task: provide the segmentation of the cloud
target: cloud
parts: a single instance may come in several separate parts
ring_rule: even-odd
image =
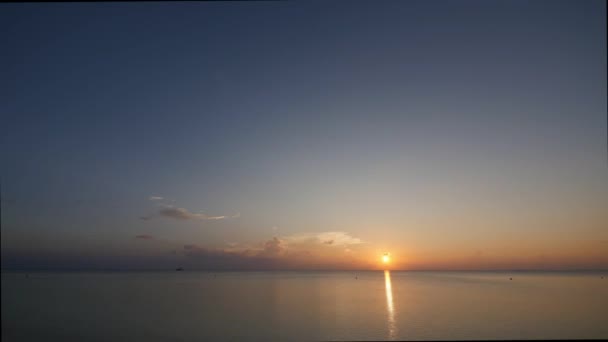
[[[164,199],[163,197],[159,196],[151,196],[150,195],[149,200],[154,201],[159,201]]]
[[[307,233],[303,233],[294,235],[277,237],[258,245],[264,250],[260,255],[272,257],[282,261],[285,265],[289,265],[296,268],[305,268],[320,269],[337,267],[338,264],[345,268],[357,267],[361,267],[368,262],[362,259],[360,251],[365,250],[365,244],[361,239],[352,236],[348,233],[340,231],[327,231],[329,232]]]
[[[185,256],[197,258],[247,258],[256,257],[262,253],[259,251],[252,251],[248,249],[238,250],[230,250],[219,248],[210,248],[201,246],[194,244],[186,244],[183,246],[183,250]]]
[[[337,231],[335,232],[323,232],[318,234],[317,237],[319,240],[327,242],[332,241],[328,244],[337,245],[349,245],[360,244],[362,243],[361,239],[353,237],[348,233],[344,232]]]
[[[209,269],[310,269],[330,269],[355,268],[364,265],[357,257],[353,247],[364,242],[344,232],[320,232],[281,237],[277,236],[261,241],[246,243],[227,242],[224,246],[219,248],[205,247],[194,244],[185,244],[180,254],[187,258],[182,261],[189,267]]]
[[[159,215],[180,220],[219,220],[228,218],[232,217],[236,217],[241,216],[238,214],[231,216],[213,216],[202,213],[193,213],[184,208],[179,208],[167,206],[160,209],[158,213]]]
[[[229,243],[227,248],[212,248],[202,247],[195,244],[183,244],[184,254],[188,256],[214,256],[254,258],[274,258],[282,256],[286,253],[288,247],[285,241],[274,236],[272,239],[266,241],[262,244],[252,245],[233,243]]]
[[[272,239],[265,242],[264,245],[264,249],[262,254],[267,255],[279,255],[283,253],[287,250],[287,246],[286,242],[276,237],[273,237]]]
[[[303,244],[321,244],[333,246],[346,246],[360,244],[364,242],[361,239],[353,237],[349,233],[340,231],[329,231],[327,232],[299,234],[286,237],[283,238],[290,243]]]
[[[225,248],[210,248],[201,246],[194,244],[185,244],[180,254],[187,258],[183,260],[185,267],[208,269],[262,270],[267,269],[286,269],[290,268],[291,262],[287,254],[287,243],[278,237],[274,237],[268,240],[254,244],[241,244],[231,243],[229,247]]]
[[[171,205],[161,205],[157,212],[153,214],[139,217],[143,220],[149,220],[157,216],[165,217],[183,221],[188,220],[219,220],[231,218],[235,218],[240,217],[240,213],[233,215],[224,215],[218,216],[208,215],[200,212],[198,213],[191,212],[185,208],[181,208],[175,207]]]
[[[140,235],[136,235],[135,237],[136,239],[153,240],[154,238],[153,236],[146,234],[142,234]]]

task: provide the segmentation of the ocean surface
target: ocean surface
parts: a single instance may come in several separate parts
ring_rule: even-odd
[[[387,340],[566,339],[608,338],[608,272],[544,272],[399,272],[393,271],[337,272],[185,272],[28,273],[3,272],[1,288],[2,341],[174,341],[233,340]]]

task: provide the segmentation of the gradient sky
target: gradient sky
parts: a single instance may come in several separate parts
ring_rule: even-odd
[[[2,268],[187,268],[217,269],[382,268],[379,256],[388,251],[393,257],[391,269],[577,269],[608,268],[608,218],[606,1],[517,1],[245,2],[0,4],[0,76],[2,217]]]

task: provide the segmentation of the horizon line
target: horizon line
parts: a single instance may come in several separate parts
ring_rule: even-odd
[[[212,273],[227,272],[318,272],[382,272],[386,271],[397,272],[608,272],[608,268],[592,268],[570,269],[473,269],[329,269],[325,268],[313,269],[222,269],[182,268],[179,272],[208,272]],[[128,269],[124,268],[1,268],[0,273],[9,272],[109,272],[177,272],[176,268],[132,268]]]

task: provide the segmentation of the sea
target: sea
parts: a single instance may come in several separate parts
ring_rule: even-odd
[[[251,341],[418,340],[584,339],[608,339],[608,272],[441,272],[399,271],[215,272],[185,271],[155,272],[1,272],[1,307],[2,341],[179,341],[242,340]]]

